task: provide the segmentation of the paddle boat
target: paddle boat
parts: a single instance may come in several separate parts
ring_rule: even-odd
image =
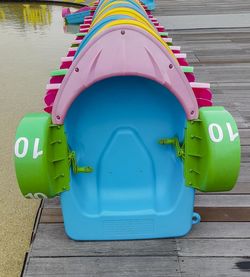
[[[81,8],[75,12],[71,13],[70,9],[68,8],[63,8],[62,11],[62,16],[67,24],[81,24],[84,20],[85,16],[89,16],[91,11],[90,12],[90,7],[86,6]]]
[[[18,183],[24,197],[34,199],[60,197],[65,229],[68,236],[75,240],[116,240],[173,237],[183,236],[191,230],[192,226],[200,221],[200,215],[194,212],[194,203],[195,191],[210,192],[227,191],[233,189],[238,177],[240,162],[240,139],[236,123],[231,114],[222,107],[213,105],[210,84],[197,82],[193,69],[179,46],[174,45],[166,30],[143,4],[136,0],[101,0],[91,7],[92,15],[86,17],[68,51],[66,56],[61,59],[60,68],[51,72],[44,99],[45,105],[44,112],[29,114],[24,117],[17,128],[15,146],[15,166]]]
[[[98,4],[96,1],[93,5],[93,7],[85,6],[81,8],[75,12],[72,13],[69,8],[66,7],[62,8],[62,16],[65,20],[66,24],[80,24],[84,22],[84,19],[86,16],[93,15],[93,11],[95,11],[95,6],[99,5]],[[142,2],[145,4],[148,10],[152,10],[155,8],[155,4],[154,0],[143,0]],[[116,2],[119,0],[112,0]],[[131,0],[131,1],[135,3],[135,1]]]

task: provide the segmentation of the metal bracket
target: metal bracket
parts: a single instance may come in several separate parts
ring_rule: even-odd
[[[183,143],[181,146],[177,137],[173,138],[169,138],[171,139],[167,138],[161,139],[159,140],[159,144],[164,145],[173,145],[175,147],[176,151],[176,155],[182,159],[184,160],[185,158],[185,148]]]
[[[80,173],[89,173],[93,172],[93,168],[89,166],[81,167],[78,166],[76,160],[76,155],[74,151],[70,151],[72,152],[69,152],[69,156],[68,157],[69,161],[69,165],[72,166],[73,171],[75,174]]]

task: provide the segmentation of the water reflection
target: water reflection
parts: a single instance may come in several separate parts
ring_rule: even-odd
[[[46,25],[51,24],[51,12],[48,7],[47,5],[41,5],[37,7],[33,7],[27,4],[25,5],[23,5],[23,12],[24,22],[27,23],[34,25],[40,24],[42,25]]]
[[[7,2],[0,1],[0,136],[1,140],[0,145],[0,197],[0,201],[5,207],[0,212],[1,225],[0,230],[0,251],[9,249],[8,258],[4,262],[4,271],[2,271],[2,255],[0,265],[0,276],[15,276],[19,275],[16,271],[16,265],[22,263],[23,257],[15,253],[21,252],[15,248],[19,244],[22,249],[24,242],[24,237],[18,236],[14,239],[12,233],[7,237],[8,228],[2,228],[7,221],[13,226],[23,226],[21,231],[25,231],[25,225],[22,221],[31,215],[30,204],[24,206],[22,200],[16,181],[13,158],[13,143],[17,126],[24,115],[28,113],[43,111],[43,98],[50,71],[58,69],[61,57],[66,55],[75,35],[63,33],[63,27],[64,21],[61,15],[62,6],[48,5],[44,12],[40,4],[30,3],[30,9],[34,12],[29,15],[21,3]],[[2,234],[5,235],[6,240],[2,242]],[[24,14],[24,8],[27,16],[25,23]],[[14,210],[17,207],[24,212]]]
[[[22,25],[22,24],[26,24],[33,25],[31,26],[35,27],[38,25],[50,25],[51,23],[51,19],[52,15],[51,10],[51,6],[47,5],[40,5],[34,4],[36,5],[13,3],[11,4],[1,4],[0,11],[0,21],[13,21]]]
[[[65,33],[76,34],[79,30],[79,25],[75,24],[65,24],[63,27]]]
[[[33,3],[27,6],[21,3],[7,2],[0,2],[0,14],[1,18],[0,25],[0,82],[1,86],[0,93],[0,130],[4,130],[4,124],[10,120],[14,110],[19,112],[19,120],[25,112],[36,110],[37,111],[42,110],[43,104],[43,96],[49,77],[49,72],[59,67],[61,58],[67,54],[67,50],[76,36],[69,33],[65,34],[63,30],[64,21],[61,15],[62,6],[56,5],[41,5],[37,3]]]
[[[4,21],[5,19],[5,14],[3,9],[1,7],[0,10],[0,21]]]

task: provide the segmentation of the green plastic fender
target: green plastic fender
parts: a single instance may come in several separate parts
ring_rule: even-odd
[[[70,177],[70,167],[68,157],[68,149],[63,125],[56,125],[52,124],[51,117],[48,113],[33,113],[25,116],[21,121],[17,129],[15,145],[15,164],[16,174],[19,186],[22,193],[26,198],[50,198],[55,196],[64,191],[69,189]]]
[[[185,136],[185,149],[184,170],[186,185],[204,192],[209,192],[228,191],[232,189],[236,183],[240,167],[240,139],[236,123],[231,114],[222,107],[200,107],[198,120],[188,121]]]

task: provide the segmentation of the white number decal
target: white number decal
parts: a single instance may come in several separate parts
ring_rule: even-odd
[[[25,198],[32,199],[37,199],[48,198],[46,195],[40,192],[36,193],[34,193],[34,195],[31,193],[27,193],[29,194],[25,195]]]
[[[40,151],[38,150],[39,146],[39,143],[40,139],[38,138],[36,138],[34,144],[33,155],[33,159],[39,158],[37,157],[43,154],[43,152],[41,149]]]
[[[29,143],[27,138],[25,137],[22,137],[18,138],[15,144],[15,153],[16,157],[21,158],[25,157],[28,151],[28,149]],[[19,152],[20,144],[22,141],[23,143],[23,149],[21,153]]]
[[[220,125],[215,123],[211,123],[208,128],[209,135],[211,140],[216,143],[221,142],[223,140],[224,136],[223,131]],[[238,132],[234,133],[231,125],[228,121],[226,124],[226,125],[228,132],[230,141],[233,142],[239,135],[239,133]],[[216,133],[215,131],[216,129]]]
[[[227,122],[226,125],[229,133],[230,141],[234,141],[239,135],[239,134],[237,131],[234,135],[231,124]]]
[[[20,158],[24,158],[27,155],[29,146],[29,142],[28,138],[24,137],[19,137],[21,138],[18,138],[15,144],[15,153],[16,157]],[[35,138],[34,142],[33,153],[33,159],[36,159],[43,154],[43,150],[40,150],[39,152],[39,146],[40,140],[39,138]],[[20,150],[20,144],[23,143],[23,148],[21,152]]]
[[[222,129],[218,124],[214,123],[210,124],[208,129],[209,133],[209,135],[212,141],[218,143],[216,142],[221,142],[223,139],[223,133]],[[214,133],[214,128],[216,128],[218,133],[218,134],[217,138]]]

